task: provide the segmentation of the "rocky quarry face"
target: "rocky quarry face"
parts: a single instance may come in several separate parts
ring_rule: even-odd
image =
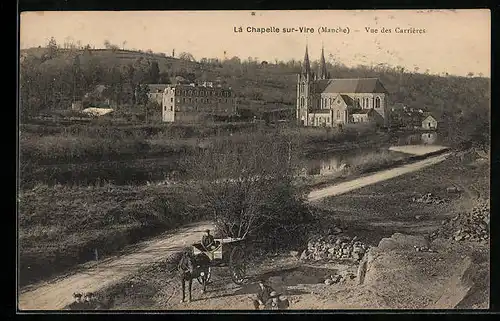
[[[489,199],[479,201],[477,205],[468,213],[462,213],[450,219],[443,221],[441,227],[435,232],[430,235],[431,239],[440,238],[445,238],[456,241],[468,241],[483,242],[485,243],[489,241],[490,221],[490,210]]]

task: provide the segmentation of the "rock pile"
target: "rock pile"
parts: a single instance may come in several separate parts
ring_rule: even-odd
[[[367,245],[360,241],[357,241],[356,237],[351,238],[343,235],[329,235],[325,237],[321,237],[309,241],[307,249],[302,252],[300,259],[303,260],[312,260],[317,261],[321,260],[344,259],[353,259],[357,261],[361,260],[368,249]]]
[[[343,281],[350,280],[351,280],[357,277],[356,276],[355,274],[351,272],[347,272],[347,273],[336,274],[332,275],[324,281],[325,285],[328,285],[337,284]]]
[[[457,241],[461,241],[465,240],[479,242],[486,242],[489,240],[490,220],[490,210],[489,201],[481,201],[468,213],[463,213],[442,222],[442,226],[435,232],[431,234],[431,238],[446,238]]]
[[[445,203],[447,201],[446,200],[434,195],[431,194],[433,193],[428,193],[418,198],[414,197],[413,196],[412,201],[417,203],[432,204],[436,204],[436,205]]]

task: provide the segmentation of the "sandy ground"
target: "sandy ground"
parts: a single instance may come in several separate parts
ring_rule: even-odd
[[[399,167],[378,172],[374,174],[349,181],[332,186],[312,191],[307,197],[310,202],[322,199],[326,197],[338,195],[373,184],[383,181],[405,174],[420,170],[426,167],[436,164],[445,160],[451,153],[447,153],[410,164]]]
[[[102,289],[110,286],[137,272],[140,268],[163,260],[174,252],[196,242],[200,239],[200,232],[207,228],[213,228],[210,223],[204,222],[181,229],[174,233],[169,233],[150,241],[143,243],[140,250],[123,256],[110,258],[99,263],[98,267],[89,268],[82,272],[60,278],[36,285],[20,295],[18,305],[20,310],[55,310],[63,308],[72,302],[72,293],[77,292],[97,292]],[[393,169],[387,170],[368,176],[312,192],[309,196],[309,200],[313,201],[330,196],[337,195],[407,173],[412,172],[443,161],[449,154],[445,154],[430,158],[419,162]],[[232,307],[238,307],[236,301]],[[240,302],[247,302],[248,298]],[[227,304],[225,300],[222,300],[223,304]]]
[[[19,295],[19,300],[18,305],[20,310],[55,310],[62,309],[73,301],[72,296],[73,292],[94,292],[118,282],[127,276],[135,273],[145,266],[163,260],[174,252],[190,245],[200,240],[201,232],[208,228],[213,229],[212,223],[207,222],[197,223],[178,230],[173,233],[169,233],[145,242],[141,244],[141,249],[133,253],[120,257],[113,257],[102,261],[96,266],[85,269],[85,272],[77,273],[36,285],[31,289]]]

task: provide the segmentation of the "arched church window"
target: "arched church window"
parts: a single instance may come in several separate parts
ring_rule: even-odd
[[[340,119],[340,110],[337,110],[337,119]]]
[[[381,104],[381,101],[379,97],[376,97],[375,100],[375,108],[380,108]]]
[[[305,103],[305,101],[304,97],[301,97],[300,102],[300,106],[303,107],[304,107]]]
[[[357,99],[358,105],[358,107],[361,107],[361,98],[359,98]]]

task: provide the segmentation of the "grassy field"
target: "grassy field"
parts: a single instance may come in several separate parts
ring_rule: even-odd
[[[106,184],[99,186],[75,187],[59,185],[49,187],[43,184],[19,194],[19,226],[20,283],[24,285],[45,277],[62,272],[78,264],[94,259],[96,248],[101,258],[141,239],[186,223],[201,219],[204,214],[188,205],[196,203],[194,189],[181,186],[118,186]]]

